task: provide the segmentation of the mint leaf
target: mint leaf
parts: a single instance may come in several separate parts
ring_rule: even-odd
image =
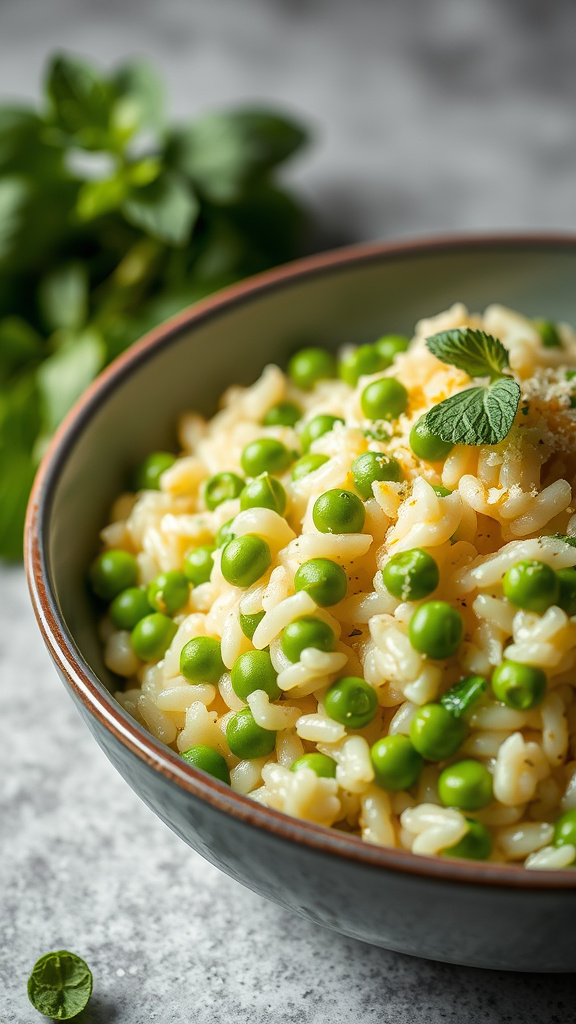
[[[131,108],[132,131],[147,128],[158,131],[163,127],[164,92],[161,80],[154,69],[146,60],[134,59],[119,68],[113,78],[113,83],[118,99],[113,111],[113,125],[117,128],[128,121],[128,108]]]
[[[39,293],[39,302],[46,324],[51,330],[60,329],[79,330],[86,322],[88,311],[88,279],[85,265],[81,263],[71,263],[59,267],[45,276],[40,282]]]
[[[494,379],[502,375],[502,371],[509,366],[508,353],[500,341],[487,333],[469,328],[461,328],[438,333],[426,339],[430,351],[440,360],[463,370],[473,377],[490,377]]]
[[[183,246],[188,242],[192,228],[199,213],[199,203],[192,191],[183,179],[175,174],[165,173],[162,177],[142,188],[134,190],[131,195],[123,204],[122,211],[128,222],[155,238],[169,245],[179,247]]]
[[[46,430],[50,433],[54,430],[77,399],[103,366],[105,357],[104,343],[100,335],[92,329],[88,329],[43,362],[38,372],[38,385],[41,393]]]
[[[70,952],[63,950],[46,954],[38,960],[33,969],[28,982],[28,996],[35,1009],[47,1016],[59,1021],[69,1020],[78,1015],[86,1006],[92,993],[93,981],[91,972],[84,960]]]
[[[440,403],[426,414],[425,421],[426,426],[433,435],[448,443],[472,445],[497,444],[507,436],[513,423],[521,395],[520,387],[512,378],[504,377],[495,381],[488,387],[474,387],[454,395]]]
[[[78,138],[79,143],[88,149],[105,148],[107,142],[109,122],[114,96],[113,91],[105,80],[99,76],[89,63],[65,55],[58,55],[52,60],[47,72],[46,91],[51,105],[53,122],[62,132],[69,136]]]

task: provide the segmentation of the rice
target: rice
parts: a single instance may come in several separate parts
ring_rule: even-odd
[[[554,824],[563,813],[576,813],[576,614],[554,602],[538,611],[516,607],[505,594],[505,574],[525,559],[562,571],[576,567],[576,547],[562,537],[576,535],[576,417],[567,370],[576,367],[576,334],[566,325],[559,325],[560,347],[546,350],[533,323],[518,313],[495,305],[479,316],[460,305],[418,324],[411,345],[388,368],[359,377],[357,385],[325,378],[303,391],[279,367],[269,365],[251,388],[230,387],[212,421],[188,412],[177,428],[183,453],[160,476],[158,489],[120,495],[100,536],[104,550],[125,550],[136,558],[138,586],[145,587],[163,573],[182,571],[188,551],[210,544],[228,521],[234,538],[261,537],[270,553],[268,568],[246,587],[228,581],[222,546],[214,550],[211,574],[191,586],[185,603],[171,613],[177,630],[162,656],[144,662],[133,647],[134,635],[106,615],[101,624],[105,665],[124,681],[117,700],[156,737],[179,753],[204,745],[222,754],[233,789],[279,811],[363,837],[364,841],[433,857],[451,851],[467,857],[475,828],[488,838],[480,858],[522,864],[534,870],[567,868],[575,864],[576,845],[559,839]],[[465,371],[436,359],[424,341],[438,331],[463,327],[492,332],[508,350],[511,369],[522,390],[522,400],[509,436],[496,445],[456,445],[440,460],[417,459],[409,441],[412,426],[432,407],[471,384]],[[448,690],[472,674],[484,677],[487,687],[467,713],[460,747],[439,760],[428,756],[403,786],[388,784],[379,769],[374,746],[387,737],[412,745],[421,708],[436,707]],[[286,464],[273,475],[285,490],[287,508],[243,507],[236,490],[215,507],[206,507],[204,483],[219,472],[244,477],[242,454],[247,444],[266,438],[298,457],[302,430],[326,414],[337,419],[309,444],[315,467],[295,480]],[[440,579],[429,600],[448,602],[462,618],[463,639],[456,652],[434,659],[412,643],[411,623],[424,598],[395,597],[381,577],[391,558],[418,548],[435,561]],[[322,532],[315,519],[315,500],[331,488],[358,494],[352,464],[365,453],[388,454],[399,464],[399,479],[375,480],[363,498],[364,526],[351,532]],[[498,698],[490,684],[494,671],[509,661],[545,674],[545,692],[533,708],[513,707]],[[314,559],[328,559],[345,571],[346,593],[328,607],[294,582],[300,567]],[[454,805],[446,798],[442,780],[463,762],[481,766],[493,794],[475,807]],[[394,420],[374,423],[361,411],[364,388],[390,377],[407,389],[407,406]],[[342,677],[361,677],[369,688],[372,710],[367,724],[336,720],[332,697]],[[198,637],[218,639],[224,672],[192,683],[181,671],[182,647]],[[235,691],[234,672],[239,659],[255,651],[269,651],[276,689],[258,685],[244,697]],[[302,617],[315,619],[334,637],[330,650],[307,645],[292,659],[284,648],[283,633]],[[239,714],[273,738],[265,755],[243,756],[230,748],[230,735]],[[301,412],[298,424],[262,422],[277,403],[295,403]],[[333,767],[320,774],[312,754]],[[256,616],[251,633],[242,622]]]

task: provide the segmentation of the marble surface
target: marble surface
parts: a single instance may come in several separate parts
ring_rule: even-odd
[[[167,78],[172,113],[182,116],[213,104],[268,98],[300,114],[317,130],[318,143],[289,174],[328,231],[338,238],[367,238],[470,229],[529,228],[575,229],[576,221],[576,108],[573,101],[576,67],[572,57],[576,10],[569,2],[504,4],[496,0],[407,0],[402,4],[372,0],[162,0],[21,0],[0,5],[0,95],[33,95],[46,54],[56,47],[79,50],[109,63],[131,52],[149,54]],[[52,669],[34,622],[21,568],[2,568],[0,572],[0,1017],[1,1024],[30,1024],[41,1019],[26,1001],[26,979],[36,958],[49,949],[68,947],[86,958],[95,973],[95,991],[82,1024],[189,1024],[311,1024],[377,1021],[381,1024],[505,1024],[566,1024],[573,1006],[573,978],[506,975],[428,963],[377,950],[319,929],[263,901],[202,861],[145,808],[110,766],[83,725]]]

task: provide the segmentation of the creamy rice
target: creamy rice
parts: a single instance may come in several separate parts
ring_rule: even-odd
[[[576,806],[576,620],[555,604],[540,614],[517,607],[504,596],[502,581],[507,569],[528,558],[558,569],[576,566],[576,548],[551,534],[576,535],[576,418],[565,370],[576,366],[576,336],[568,325],[558,325],[561,347],[545,348],[532,321],[494,304],[479,316],[458,305],[417,325],[411,346],[388,369],[360,379],[355,388],[339,379],[322,380],[302,391],[276,366],[267,366],[251,388],[231,387],[223,397],[221,410],[209,422],[190,412],[179,423],[180,457],[160,476],[160,489],[120,495],[101,537],[104,549],[122,549],[136,556],[141,587],[166,571],[181,570],[189,549],[212,544],[219,529],[231,519],[234,536],[255,535],[266,540],[272,559],[264,574],[246,589],[227,582],[221,569],[222,547],[216,549],[210,580],[190,588],[187,601],[173,616],[178,629],[162,660],[143,662],[132,649],[130,631],[117,629],[107,614],[101,626],[106,665],[126,681],[116,699],[151,733],[180,753],[200,744],[218,750],[227,763],[233,789],[279,811],[363,837],[365,841],[434,856],[460,843],[474,819],[487,829],[493,842],[489,860],[523,863],[533,869],[568,867],[576,857],[574,845],[554,845],[554,822]],[[428,409],[471,383],[465,371],[437,360],[424,340],[439,331],[466,326],[479,328],[499,338],[508,351],[511,371],[523,390],[520,408],[507,438],[495,446],[454,446],[444,460],[429,462],[415,457],[408,440],[412,426]],[[389,791],[378,784],[370,749],[383,736],[407,737],[417,708],[436,701],[458,681],[473,674],[484,677],[489,685],[467,715],[465,734],[458,752],[442,761],[425,760],[417,781],[406,790]],[[302,427],[323,413],[345,420],[312,442],[310,452],[328,456],[320,467],[294,482],[290,466],[276,475],[288,497],[285,515],[264,507],[241,510],[238,496],[208,510],[204,498],[204,481],[221,471],[243,475],[241,453],[254,439],[273,438],[300,455]],[[411,617],[423,601],[400,600],[387,590],[380,573],[394,554],[416,548],[429,553],[439,567],[440,581],[431,599],[450,603],[461,614],[465,638],[454,655],[436,660],[413,648],[408,633]],[[374,481],[361,531],[323,534],[314,524],[313,504],[321,493],[338,488],[355,492],[351,463],[366,451],[389,453],[400,463],[402,480]],[[438,792],[439,777],[446,766],[470,758],[487,768],[493,782],[493,800],[476,811],[443,805]],[[492,672],[505,659],[544,670],[547,692],[536,707],[520,711],[496,699],[490,687]],[[344,675],[364,678],[377,697],[377,711],[368,725],[354,730],[328,716],[324,703],[330,686]],[[394,377],[408,390],[408,408],[386,426],[392,435],[382,442],[359,404],[364,387],[382,377]],[[347,594],[333,606],[319,608],[310,594],[293,586],[297,567],[313,558],[328,558],[345,569]],[[242,653],[269,648],[281,695],[273,700],[261,689],[241,700],[231,685],[230,671]],[[225,732],[231,718],[248,706],[257,725],[276,734],[273,751],[263,756],[242,759],[230,752]],[[218,638],[226,671],[217,679],[192,683],[181,674],[180,653],[194,637]],[[282,648],[282,630],[303,616],[315,616],[333,630],[336,645],[329,652],[306,647],[294,663]],[[270,407],[285,401],[297,403],[303,415],[296,427],[261,425]],[[335,777],[319,777],[310,767],[293,772],[290,765],[309,752],[320,752],[335,761]],[[239,616],[264,612],[251,641],[241,630]]]

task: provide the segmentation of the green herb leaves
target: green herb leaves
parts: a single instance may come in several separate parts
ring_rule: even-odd
[[[86,1006],[92,993],[93,981],[91,972],[84,960],[72,953],[63,950],[46,954],[38,960],[33,969],[28,982],[28,996],[35,1009],[46,1016],[58,1021],[65,1021],[76,1017]]]
[[[473,377],[490,377],[491,385],[473,387],[456,394],[441,402],[425,415],[425,424],[430,433],[446,442],[475,446],[497,444],[507,436],[514,421],[521,395],[520,387],[516,381],[501,372],[509,365],[507,352],[499,340],[484,332],[467,328],[442,332],[427,339],[427,344],[431,352],[442,361],[462,369]]]

